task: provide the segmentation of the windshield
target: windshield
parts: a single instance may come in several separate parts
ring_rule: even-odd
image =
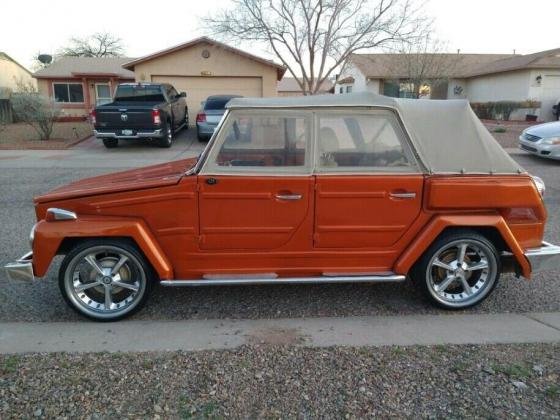
[[[233,98],[230,97],[225,97],[221,98],[209,98],[205,103],[204,109],[207,110],[221,110],[225,109],[226,104]]]
[[[133,85],[120,85],[117,89],[114,101],[117,102],[165,102],[161,86]]]

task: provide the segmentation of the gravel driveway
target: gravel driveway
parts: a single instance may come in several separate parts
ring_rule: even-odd
[[[307,317],[392,314],[439,313],[439,311],[426,304],[408,283],[403,284],[363,285],[268,286],[169,289],[157,287],[147,305],[134,319],[251,318]],[[32,196],[73,180],[102,173],[111,172],[118,169],[28,169],[0,169],[0,220],[2,236],[0,243],[0,262],[4,263],[20,256],[28,249],[27,239],[29,230],[34,222]],[[4,272],[0,269],[0,320],[55,321],[80,319],[64,303],[59,293],[56,280],[59,261],[52,266],[47,277],[33,284],[13,284],[8,282]],[[560,271],[536,275],[531,283],[506,274],[491,297],[473,311],[486,312],[560,311]],[[513,155],[530,173],[541,176],[547,184],[546,203],[549,210],[549,220],[546,231],[546,239],[560,244],[560,163],[523,155]]]
[[[449,346],[394,348],[318,348],[253,346],[231,351],[187,353],[112,354],[61,354],[0,357],[0,418],[153,418],[303,418],[371,418],[375,417],[424,418],[560,418],[560,345],[506,345],[502,346]]]

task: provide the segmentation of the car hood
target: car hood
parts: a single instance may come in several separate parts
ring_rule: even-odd
[[[196,158],[187,159],[130,170],[93,177],[80,180],[55,189],[43,195],[38,196],[33,199],[36,204],[66,199],[118,192],[143,189],[171,185],[178,183],[186,171],[194,167],[197,161]]]
[[[552,122],[533,126],[525,130],[526,133],[537,136],[543,138],[553,137],[556,136],[560,136],[560,122]]]

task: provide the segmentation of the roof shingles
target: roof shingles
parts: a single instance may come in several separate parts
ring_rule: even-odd
[[[83,75],[112,75],[126,79],[134,79],[134,72],[123,68],[122,65],[132,60],[132,58],[126,57],[60,57],[48,66],[34,73],[34,77],[39,78],[71,78]]]

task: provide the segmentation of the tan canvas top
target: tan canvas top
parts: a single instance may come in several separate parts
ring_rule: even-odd
[[[473,174],[486,173],[516,173],[525,172],[503,149],[475,115],[467,100],[430,100],[393,98],[369,93],[355,93],[335,95],[321,95],[297,97],[247,98],[234,98],[226,106],[231,109],[240,108],[309,108],[336,107],[378,107],[392,109],[398,113],[409,136],[413,146],[428,171],[432,173],[468,173]]]

